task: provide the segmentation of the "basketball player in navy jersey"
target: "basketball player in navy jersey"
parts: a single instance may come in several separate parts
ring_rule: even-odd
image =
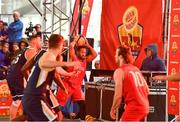
[[[29,77],[27,86],[24,92],[23,101],[23,106],[24,110],[28,117],[29,122],[30,121],[50,121],[57,120],[57,115],[53,109],[51,108],[47,99],[46,93],[48,92],[52,82],[56,68],[62,66],[67,66],[67,67],[71,66],[77,69],[80,67],[80,63],[76,62],[64,62],[57,60],[63,49],[63,45],[64,39],[63,37],[57,34],[54,34],[50,36],[49,40],[49,44],[48,51],[43,54],[40,57],[35,63],[32,69],[31,73]]]
[[[12,119],[16,118],[18,110],[23,108],[19,107],[21,106],[21,97],[22,99],[24,89],[26,82],[24,79],[22,72],[21,74],[21,69],[23,65],[33,57],[41,47],[41,38],[38,36],[32,36],[29,41],[29,47],[26,48],[19,52],[19,53],[12,62],[11,66],[6,79],[7,79],[8,84],[13,100],[13,101],[10,107],[10,120],[14,120]]]
[[[69,72],[65,71],[62,67],[57,67],[54,74],[54,78],[53,79],[56,83],[62,90],[65,94],[68,94],[67,90],[64,85],[64,84],[61,79],[61,76],[68,77],[72,77],[70,76],[75,75],[78,73],[76,72]],[[61,111],[61,107],[58,106],[60,106],[55,96],[52,92],[50,88],[49,87],[49,91],[47,91],[46,97],[47,95],[47,100],[51,106],[51,107],[58,115],[57,121],[58,119],[58,121],[62,120],[63,116]],[[47,51],[43,49],[37,53],[38,54],[33,57],[35,58],[33,58],[24,65],[21,70],[22,71],[24,75],[28,75],[28,74],[27,70],[28,72],[31,68],[32,69],[33,66],[36,61],[40,59],[39,58],[43,55],[42,54],[46,52]],[[57,59],[57,61],[62,61],[62,57],[61,54],[60,54]]]
[[[115,86],[115,90],[113,102],[110,113],[111,118],[114,119],[116,118],[116,111],[120,106],[122,100],[122,96],[124,98],[125,106],[125,110],[121,117],[121,121],[139,121],[145,118],[147,115],[149,111],[149,107],[148,96],[149,90],[146,82],[139,69],[133,65],[132,66],[133,60],[131,59],[133,59],[129,48],[125,46],[120,46],[116,51],[115,60],[119,67],[115,70],[114,75]]]

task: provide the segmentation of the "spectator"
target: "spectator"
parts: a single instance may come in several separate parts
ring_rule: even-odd
[[[10,23],[9,27],[8,28],[8,34],[10,50],[12,53],[12,49],[13,43],[19,43],[20,42],[22,38],[23,24],[20,20],[20,13],[18,11],[14,11],[13,14],[14,22]]]
[[[2,49],[2,42],[0,42],[0,52]]]
[[[41,25],[40,24],[36,24],[34,28],[35,28],[36,34],[37,35],[41,36],[42,38]]]
[[[9,44],[6,42],[5,41],[2,45],[2,50],[0,50],[0,78],[1,80],[5,78],[7,73],[8,68],[10,64],[9,49],[8,51],[9,47]]]
[[[11,62],[10,59],[9,45],[7,42],[4,42],[3,44],[2,51],[5,55],[5,58],[4,65],[8,68]]]
[[[2,50],[2,44],[0,41],[0,48],[1,46],[0,53],[0,80],[1,80],[5,79],[6,75],[6,69],[4,67],[5,59],[5,55]]]
[[[158,57],[157,52],[158,51],[157,46],[156,44],[151,44],[147,46],[144,50],[146,54],[146,58],[143,60],[140,70],[147,71],[165,71],[165,65],[163,61]]]
[[[0,21],[0,41],[2,42],[7,41],[7,30],[4,25],[4,23],[1,19]]]
[[[19,52],[20,51],[18,43],[13,43],[13,50],[10,54],[11,62],[13,61]]]
[[[6,22],[4,22],[4,29],[7,30],[8,28],[8,23]]]
[[[48,44],[49,46],[48,40],[44,40],[43,43],[43,44],[42,48],[46,50],[47,48],[48,50]]]
[[[29,44],[27,39],[26,38],[22,38],[21,43],[20,41],[19,46],[20,50],[24,49],[26,46],[27,48]]]
[[[96,60],[94,65],[95,67],[95,69],[100,69],[100,61],[98,60]]]

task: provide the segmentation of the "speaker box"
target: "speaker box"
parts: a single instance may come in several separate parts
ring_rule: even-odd
[[[113,119],[111,119],[110,114],[111,107],[113,102],[114,90],[114,88],[106,86],[105,88],[104,86],[102,97],[102,119],[105,120],[113,121]]]
[[[106,84],[97,84],[93,82],[89,83],[86,83],[85,99],[86,99],[86,113],[98,119],[112,121],[112,120],[109,114],[110,114],[110,110],[112,105],[114,93],[114,85]],[[166,119],[166,90],[164,89],[150,89],[150,93],[148,97],[149,99],[149,113],[146,119],[148,121],[165,121]],[[121,106],[118,113],[118,121],[121,116],[124,110],[124,104],[121,104]],[[102,91],[102,101],[101,98],[101,89]],[[102,111],[99,109],[101,109],[100,107],[102,104]],[[101,113],[101,117],[100,115]]]
[[[99,86],[95,84],[87,85],[86,83],[85,88],[85,94],[86,110],[86,114],[89,115],[93,116],[93,117],[98,119],[100,114],[100,86]]]
[[[86,83],[85,99],[86,101],[86,114],[88,114],[98,119],[102,120],[113,121],[110,116],[110,110],[112,105],[114,93],[114,85],[102,84],[90,83]],[[124,105],[122,103],[118,113],[118,121],[121,116],[123,112]],[[101,90],[102,92],[102,98],[101,95]],[[101,111],[101,107],[102,105],[102,109]],[[101,117],[100,115],[101,113]]]
[[[148,98],[149,98],[149,102],[150,106],[149,109],[149,113],[147,117],[147,120],[150,121],[165,121],[166,113],[166,93],[164,89],[164,92],[162,88],[160,91],[155,89],[154,90],[150,89],[150,94]]]

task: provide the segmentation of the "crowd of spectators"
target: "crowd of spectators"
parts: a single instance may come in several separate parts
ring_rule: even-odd
[[[13,22],[9,23],[9,26],[8,23],[2,20],[0,20],[0,80],[4,79],[6,76],[8,70],[10,66],[11,62],[16,56],[20,51],[26,47],[28,47],[29,43],[28,42],[28,38],[22,38],[23,32],[23,27],[24,29],[23,23],[20,19],[20,14],[18,11],[14,11],[12,15],[13,17]],[[41,26],[40,24],[36,24],[36,26],[32,28],[37,32],[33,34],[36,34],[41,36]]]

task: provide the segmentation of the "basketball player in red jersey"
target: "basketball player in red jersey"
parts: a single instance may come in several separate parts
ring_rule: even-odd
[[[61,106],[64,106],[69,98],[70,97],[72,97],[73,102],[77,102],[80,108],[79,117],[83,120],[84,120],[86,115],[85,106],[85,100],[84,95],[81,88],[83,79],[84,79],[86,68],[86,64],[91,62],[97,55],[97,54],[93,48],[93,47],[90,46],[88,42],[84,37],[80,37],[79,39],[83,38],[85,39],[85,43],[82,45],[81,46],[77,45],[77,49],[75,53],[74,46],[79,42],[74,39],[74,40],[70,45],[69,53],[70,57],[70,61],[79,61],[81,64],[82,70],[77,72],[77,73],[75,76],[67,77],[63,80],[64,85],[68,92],[68,95],[64,94],[61,89],[59,89],[57,94],[57,98]],[[86,55],[87,51],[86,49],[87,47],[90,51],[90,53],[88,56]],[[68,68],[67,71],[70,71],[68,72],[75,70],[72,68]]]
[[[132,56],[129,48],[124,46],[120,46],[116,51],[115,58],[116,63],[120,66],[116,69],[114,73],[115,86],[115,90],[113,102],[110,113],[111,118],[114,119],[116,118],[116,111],[120,106],[122,99],[123,98],[124,98],[125,106],[125,110],[121,117],[120,121],[139,121],[145,118],[147,115],[149,111],[149,107],[148,96],[149,90],[145,80],[142,75],[139,69],[131,64],[133,63],[132,59]]]

